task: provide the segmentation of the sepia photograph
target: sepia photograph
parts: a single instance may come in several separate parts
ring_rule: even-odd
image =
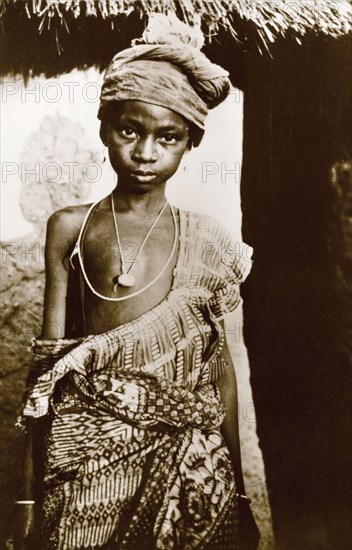
[[[352,549],[351,508],[352,230],[352,0],[0,0],[1,327],[0,396],[0,549],[9,550],[348,550]]]

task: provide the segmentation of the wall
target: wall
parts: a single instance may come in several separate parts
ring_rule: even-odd
[[[352,174],[351,96],[350,81],[351,55],[350,36],[338,39],[309,36],[299,45],[292,40],[279,40],[272,49],[272,57],[255,55],[248,57],[245,70],[244,103],[244,149],[242,183],[243,236],[254,246],[255,259],[251,276],[244,285],[244,331],[251,367],[251,382],[258,418],[257,428],[265,463],[277,549],[348,550],[351,543],[351,526],[349,508],[351,477],[350,461],[351,443],[351,296]]]

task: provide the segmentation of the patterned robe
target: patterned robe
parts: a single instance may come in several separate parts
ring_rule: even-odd
[[[180,248],[170,291],[161,303],[136,319],[102,334],[70,339],[33,340],[34,359],[29,376],[24,415],[35,417],[36,471],[40,521],[44,546],[51,549],[186,549],[238,549],[238,515],[235,496],[235,481],[229,454],[219,429],[226,414],[215,383],[224,372],[226,364],[219,354],[224,341],[219,319],[238,305],[240,298],[238,287],[249,272],[251,249],[242,243],[234,243],[224,228],[210,217],[180,211]]]

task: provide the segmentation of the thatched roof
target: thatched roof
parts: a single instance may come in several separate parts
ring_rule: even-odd
[[[129,45],[131,39],[141,34],[148,14],[153,11],[165,13],[169,10],[175,11],[180,18],[190,24],[201,21],[204,32],[210,42],[218,32],[229,32],[237,46],[244,49],[257,48],[261,51],[269,50],[271,44],[280,36],[290,36],[300,41],[304,35],[313,33],[338,37],[351,31],[352,8],[350,0],[301,0],[297,1],[271,0],[82,0],[2,0],[0,11],[3,40],[3,56],[1,73],[19,73],[25,76],[41,73],[52,76],[76,67],[81,68],[95,65],[102,68],[116,51]]]

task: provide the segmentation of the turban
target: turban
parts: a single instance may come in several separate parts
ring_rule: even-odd
[[[105,107],[113,101],[138,100],[168,108],[174,111],[203,130],[205,119],[209,109],[214,107],[224,100],[229,90],[230,84],[227,71],[212,62],[200,51],[198,38],[191,37],[192,29],[178,20],[176,16],[151,14],[148,26],[141,39],[134,41],[131,47],[115,55],[106,71],[102,87],[98,115],[99,120],[103,120]],[[169,28],[165,33],[165,23],[169,24]]]

